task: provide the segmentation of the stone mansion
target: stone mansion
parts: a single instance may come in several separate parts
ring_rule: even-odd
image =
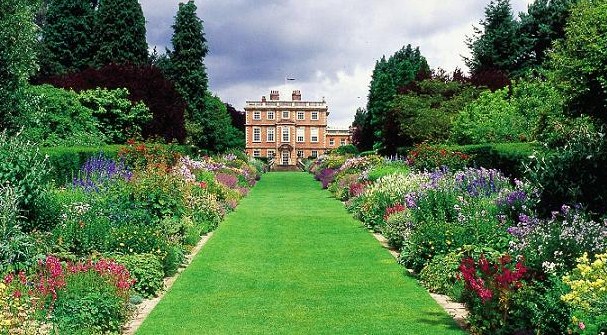
[[[245,107],[246,123],[245,130],[247,155],[254,157],[263,157],[274,158],[274,164],[281,166],[296,166],[300,158],[316,157],[332,149],[351,143],[351,135],[349,129],[331,128],[327,126],[327,119],[329,115],[328,107],[326,101],[304,101],[299,90],[294,90],[290,100],[281,100],[278,91],[270,91],[269,101],[264,95],[259,101],[247,101]]]

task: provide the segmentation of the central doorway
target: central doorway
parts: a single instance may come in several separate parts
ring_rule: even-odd
[[[287,150],[283,151],[282,152],[282,165],[289,165],[289,161],[290,155],[289,151],[285,151]]]

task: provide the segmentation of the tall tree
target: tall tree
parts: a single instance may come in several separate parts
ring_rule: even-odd
[[[99,4],[96,17],[95,32],[95,43],[97,43],[99,48],[96,54],[95,61],[96,65],[101,66],[112,63],[121,64],[125,64],[130,63],[139,65],[147,63],[148,57],[148,46],[146,40],[145,18],[141,6],[137,0],[102,0]]]
[[[574,115],[587,114],[598,118],[607,125],[607,0],[581,0],[572,10],[570,18],[565,29],[565,39],[557,42],[550,59],[551,75],[553,82],[564,94],[569,111]]]
[[[481,28],[474,27],[475,35],[467,38],[466,42],[471,52],[471,57],[463,59],[473,75],[486,71],[497,70],[505,71],[509,75],[516,74],[520,68],[521,40],[518,34],[519,22],[515,20],[512,11],[510,0],[492,0],[489,5],[485,8],[485,18],[480,22]]]
[[[375,142],[374,147],[382,150],[385,154],[390,154],[394,153],[397,147],[404,145],[399,135],[399,121],[395,116],[391,107],[392,102],[399,91],[404,89],[413,81],[425,78],[430,72],[426,59],[422,56],[419,48],[413,49],[410,44],[398,51],[387,60],[383,56],[376,64],[371,81],[368,99],[367,110],[369,121],[369,125],[374,136]]]
[[[576,4],[579,0],[537,0],[528,6],[527,13],[521,13],[520,36],[523,43],[522,56],[523,66],[527,68],[535,68],[541,66],[546,59],[549,51],[552,48],[554,41],[564,38],[566,21],[569,17],[572,6]]]
[[[214,112],[223,113],[227,115],[227,111],[212,111],[206,108],[206,94],[208,82],[204,60],[208,51],[204,34],[202,20],[197,16],[195,3],[191,0],[186,3],[180,3],[173,27],[174,31],[172,38],[173,51],[167,50],[170,61],[168,68],[169,76],[175,83],[178,91],[187,103],[186,112],[186,129],[189,141],[200,147],[213,150],[213,143],[217,137],[214,133],[222,127],[212,123],[223,119],[223,115],[213,115]]]
[[[61,74],[85,69],[93,64],[96,44],[93,39],[95,10],[90,0],[50,0],[47,9],[42,34],[43,51],[41,55],[41,75],[45,76]]]
[[[12,122],[13,118],[18,112],[20,99],[19,94],[26,84],[29,78],[37,69],[36,58],[37,28],[34,22],[34,11],[38,8],[35,0],[1,0],[0,5],[0,129],[10,128],[15,126]]]
[[[353,130],[352,139],[354,144],[358,149],[360,151],[366,151],[371,150],[373,146],[374,140],[372,129],[369,121],[368,112],[363,108],[357,108],[354,120],[352,124]]]

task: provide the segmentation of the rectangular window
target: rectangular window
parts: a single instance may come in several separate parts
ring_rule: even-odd
[[[289,111],[283,111],[282,114],[282,119],[289,119],[290,115]]]
[[[311,151],[311,155],[313,158],[317,158],[318,156],[318,152],[317,150],[313,150]]]
[[[305,115],[303,111],[299,111],[298,113],[297,111],[297,120],[303,120],[305,119]]]
[[[329,145],[332,146],[336,145],[335,144],[335,141],[332,137],[329,141]]]
[[[303,127],[297,127],[297,136],[296,141],[299,142],[304,142],[305,140],[305,128]]]
[[[261,112],[259,111],[254,111],[253,115],[253,119],[256,120],[261,120]]]
[[[274,120],[275,118],[275,112],[273,111],[268,111],[267,114],[267,119],[270,120]]]
[[[318,120],[319,118],[318,112],[315,111],[311,113],[311,119],[314,120]]]
[[[267,128],[267,142],[274,142],[275,140],[275,128],[271,127],[269,128]]]
[[[268,149],[267,152],[267,157],[269,158],[273,158],[275,155],[275,150],[273,149]]]
[[[290,142],[290,128],[285,126],[285,127],[282,128],[282,142]]]
[[[346,145],[346,140],[345,139],[341,139],[340,141],[340,145],[342,146]]]
[[[311,135],[310,137],[310,141],[313,142],[318,142],[318,128],[310,128]]]
[[[253,149],[253,157],[261,157],[261,151],[259,149],[255,149],[254,151]]]
[[[304,151],[302,150],[298,150],[297,152],[297,156],[301,158],[305,157],[304,156]]]
[[[253,142],[261,142],[261,128],[257,127],[254,127],[253,130]]]

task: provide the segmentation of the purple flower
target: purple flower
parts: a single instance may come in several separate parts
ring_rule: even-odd
[[[130,180],[132,176],[132,172],[126,166],[122,160],[118,162],[112,159],[105,157],[102,153],[98,155],[90,157],[83,165],[80,169],[77,176],[73,178],[72,183],[74,187],[82,188],[88,191],[99,191],[100,187],[109,182],[112,182],[118,179],[122,179],[126,181]]]

